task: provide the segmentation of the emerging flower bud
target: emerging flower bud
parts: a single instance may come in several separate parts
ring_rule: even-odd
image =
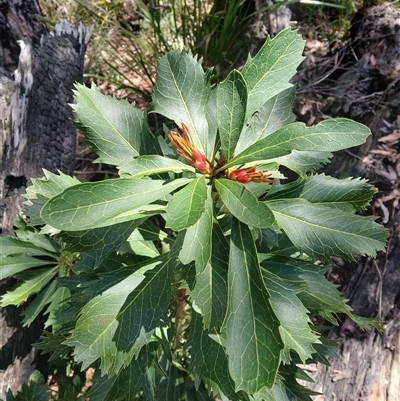
[[[201,153],[201,152],[196,149],[194,149],[193,154],[195,161],[193,164],[195,168],[196,168],[200,171],[207,173],[205,174],[210,174],[212,173],[212,169],[210,169],[210,166],[204,154]]]
[[[270,177],[271,173],[266,170],[260,171],[256,171],[256,166],[246,169],[242,169],[236,170],[232,169],[228,169],[228,173],[227,175],[229,179],[245,184],[251,182],[251,181],[261,183],[261,182],[268,183],[272,183],[276,180]]]
[[[205,155],[195,148],[188,128],[184,123],[181,123],[181,129],[182,135],[174,131],[170,131],[168,137],[171,142],[175,147],[178,154],[182,156],[199,171],[203,174],[212,175],[213,170],[210,164]]]

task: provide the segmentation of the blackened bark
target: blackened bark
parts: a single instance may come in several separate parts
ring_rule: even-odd
[[[359,258],[357,263],[347,264],[337,268],[332,273],[337,279],[356,314],[367,317],[381,318],[384,322],[382,335],[374,331],[370,334],[361,332],[350,320],[345,319],[333,335],[342,340],[337,352],[339,359],[330,358],[331,367],[319,366],[312,376],[315,381],[311,388],[325,395],[315,397],[315,401],[391,401],[400,400],[400,218],[399,206],[400,192],[400,137],[396,139],[400,129],[400,12],[388,3],[362,9],[353,19],[350,44],[339,50],[338,57],[332,57],[331,63],[317,63],[300,76],[300,92],[314,98],[319,88],[325,88],[325,99],[318,100],[318,107],[304,121],[327,117],[348,117],[368,125],[373,134],[362,147],[338,153],[324,172],[337,177],[360,176],[368,178],[379,191],[376,195],[371,210],[390,231],[387,254],[378,254],[376,261],[367,258]],[[314,71],[318,77],[328,77],[313,86],[305,77],[312,76]],[[324,65],[324,70],[317,64]]]
[[[2,211],[0,221],[3,233],[11,234],[16,212],[20,212],[18,205],[20,183],[26,182],[29,178],[43,176],[42,167],[51,171],[60,170],[67,173],[72,173],[74,168],[76,141],[76,131],[71,123],[72,111],[67,104],[73,101],[72,94],[73,83],[82,80],[83,61],[87,32],[81,25],[75,32],[65,21],[56,26],[54,35],[47,33],[41,36],[39,41],[25,37],[17,40],[18,36],[14,38],[21,48],[18,67],[13,71],[7,71],[6,67],[13,66],[11,58],[7,58],[0,70],[4,70],[1,101],[4,106],[0,115],[0,159],[1,163],[0,188],[0,196],[2,200]],[[11,50],[5,49],[3,55],[11,54]]]
[[[43,176],[42,167],[56,173],[57,169],[69,174],[73,172],[75,159],[76,137],[76,130],[71,123],[72,111],[68,104],[72,102],[73,83],[82,81],[84,54],[89,34],[83,26],[75,30],[64,20],[55,27],[54,33],[49,33],[46,26],[35,16],[41,12],[37,0],[0,0],[0,197],[1,201],[0,216],[0,233],[10,235],[13,231],[13,223],[21,208],[22,201],[21,197],[31,178]],[[38,341],[43,328],[39,321],[27,328],[22,328],[20,322],[21,308],[7,307],[0,309],[0,399],[9,387],[15,393],[35,369],[36,350],[32,348],[31,344]],[[0,282],[0,296],[14,284],[12,280]]]

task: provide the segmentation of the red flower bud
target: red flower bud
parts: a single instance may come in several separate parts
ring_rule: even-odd
[[[193,162],[194,167],[198,169],[200,171],[206,174],[210,174],[212,173],[212,169],[204,154],[203,154],[199,151],[196,149],[193,150],[194,164]]]
[[[204,174],[211,175],[213,170],[205,155],[195,148],[188,128],[184,123],[181,123],[181,129],[182,135],[174,131],[170,131],[168,137],[171,142],[175,147],[178,154],[182,156],[199,171]]]
[[[266,170],[260,171],[256,171],[256,166],[246,169],[242,169],[236,170],[232,169],[228,169],[228,178],[235,181],[245,184],[251,182],[251,181],[261,183],[261,182],[268,183],[272,183],[276,180],[270,177],[271,173]]]
[[[242,170],[233,170],[228,173],[228,177],[232,180],[237,181],[243,183],[247,183],[251,181],[252,180],[248,177],[247,176],[247,171],[244,169],[240,169]]]

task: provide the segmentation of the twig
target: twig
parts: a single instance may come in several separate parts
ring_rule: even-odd
[[[175,327],[176,331],[174,343],[175,349],[179,348],[181,342],[183,327],[184,319],[184,315],[187,302],[186,297],[186,289],[182,288],[178,290],[177,299],[177,307],[175,317]]]

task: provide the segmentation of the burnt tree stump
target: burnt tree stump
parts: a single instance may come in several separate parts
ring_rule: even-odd
[[[84,54],[89,37],[87,29],[82,25],[75,29],[65,21],[61,21],[51,33],[37,17],[41,13],[37,0],[28,1],[18,0],[0,0],[0,201],[0,234],[13,235],[13,221],[21,211],[22,197],[30,178],[43,176],[42,168],[55,172],[59,170],[72,175],[74,169],[76,145],[76,130],[71,123],[72,111],[68,104],[73,101],[72,92],[74,83],[82,81]],[[27,328],[22,328],[20,321],[21,308],[13,307],[0,308],[0,398],[4,397],[5,391],[9,389],[16,393],[35,369],[36,350],[30,345],[39,340],[43,327],[40,321]],[[12,287],[14,283],[12,279],[0,282],[0,295]]]

